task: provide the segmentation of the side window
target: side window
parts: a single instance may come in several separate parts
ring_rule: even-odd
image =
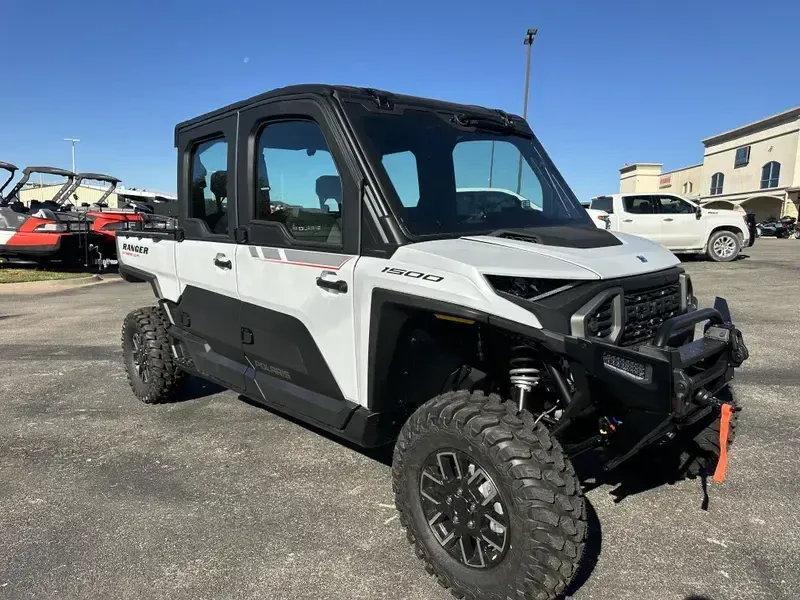
[[[314,121],[283,121],[269,124],[262,129],[257,140],[257,192],[255,218],[259,220],[277,221],[283,223],[291,235],[299,240],[342,246],[342,219],[343,204],[341,180],[320,127]]]
[[[225,234],[228,230],[228,195],[227,191],[228,169],[228,143],[223,137],[202,142],[194,147],[191,158],[192,163],[191,167],[189,217],[203,220],[211,232],[217,234]]]
[[[609,214],[613,214],[613,198],[609,197],[599,197],[594,199],[593,199],[590,206],[592,209],[605,211]]]
[[[383,155],[382,163],[390,179],[403,206],[407,208],[412,208],[417,206],[420,198],[418,169],[416,156],[410,151],[404,151]]]
[[[653,214],[657,212],[654,206],[654,198],[647,196],[629,196],[623,198],[624,207],[626,212],[634,214]]]
[[[662,196],[659,198],[660,202],[660,212],[666,214],[692,214],[696,212],[694,206],[677,197],[669,196]]]

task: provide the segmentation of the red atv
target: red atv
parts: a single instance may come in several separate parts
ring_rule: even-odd
[[[0,196],[0,257],[41,262],[57,261],[72,265],[89,265],[93,246],[97,244],[97,236],[90,231],[89,223],[85,215],[62,211],[61,203],[66,195],[73,187],[76,175],[70,171],[56,168],[31,166],[24,169],[22,176],[6,197]],[[66,181],[49,201],[33,200],[27,206],[20,201],[19,193],[34,173],[65,177]],[[11,173],[0,189],[0,195],[13,177],[18,168],[8,163],[0,163],[0,168]]]

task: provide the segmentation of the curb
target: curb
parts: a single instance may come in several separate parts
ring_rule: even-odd
[[[121,276],[114,274],[101,276],[96,274],[85,277],[66,279],[0,284],[0,295],[27,294],[42,294],[59,292],[70,289],[88,287],[122,281]]]

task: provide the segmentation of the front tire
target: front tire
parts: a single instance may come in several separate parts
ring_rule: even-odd
[[[508,598],[553,599],[562,593],[574,575],[582,554],[587,529],[585,501],[572,465],[544,425],[536,422],[529,412],[518,414],[511,402],[503,403],[497,395],[459,391],[438,396],[420,407],[404,425],[395,447],[392,473],[396,505],[409,540],[428,571],[458,598],[504,600]]]
[[[738,235],[732,232],[725,230],[714,232],[709,240],[707,252],[708,256],[713,260],[717,262],[729,262],[736,259],[741,249],[741,241]]]
[[[122,330],[122,347],[127,377],[132,391],[144,404],[154,404],[170,402],[175,399],[176,392],[183,375],[174,362],[170,340],[167,333],[168,321],[161,307],[147,307],[133,311],[126,316]]]

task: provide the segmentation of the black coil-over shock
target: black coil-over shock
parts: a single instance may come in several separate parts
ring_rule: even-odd
[[[536,361],[533,357],[534,351],[531,347],[522,345],[511,348],[512,356],[510,360],[509,378],[512,398],[518,405],[519,410],[530,410],[529,404],[533,389],[540,383],[540,370],[534,366]]]

